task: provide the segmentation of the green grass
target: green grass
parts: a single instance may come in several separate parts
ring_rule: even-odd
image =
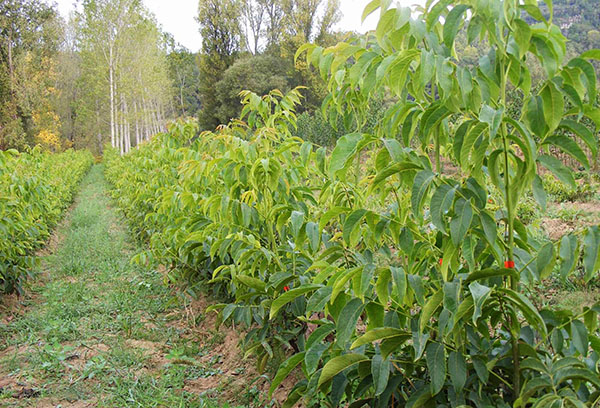
[[[0,324],[0,378],[12,379],[13,387],[0,388],[0,406],[14,407],[39,406],[44,402],[56,405],[86,400],[94,407],[214,407],[226,406],[205,397],[183,391],[184,379],[214,375],[219,371],[211,367],[169,364],[168,357],[182,355],[193,358],[203,351],[182,336],[182,330],[169,325],[167,314],[177,303],[157,272],[132,265],[129,258],[138,248],[127,232],[124,222],[111,207],[101,165],[96,165],[85,178],[75,205],[66,222],[58,230],[63,239],[54,254],[43,257],[40,275],[32,279],[31,299],[24,302],[28,304],[27,313],[6,325]],[[150,351],[130,344],[134,341],[152,341],[157,349]],[[23,388],[34,390],[34,397],[18,399],[16,394]],[[154,364],[153,358],[161,357],[161,364]]]

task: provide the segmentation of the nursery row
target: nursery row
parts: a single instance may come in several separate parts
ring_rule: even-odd
[[[388,8],[391,2],[374,0],[364,14],[379,10],[382,15],[375,33],[325,49],[308,45],[299,50],[321,74],[331,92],[323,106],[324,116],[349,128],[331,152],[292,136],[301,91],[273,92],[263,98],[245,91],[241,119],[212,132],[198,133],[194,124],[180,122],[124,158],[113,151],[106,154],[107,172],[118,203],[150,250],[136,256],[136,261],[166,264],[171,282],[187,282],[190,293],[202,285],[223,302],[208,309],[219,312],[221,322],[231,321],[246,326],[245,351],[255,356],[260,369],[278,365],[271,392],[289,375],[297,379],[286,404],[290,406],[302,399],[307,406],[478,406],[594,407],[600,400],[598,306],[578,311],[541,308],[530,290],[551,275],[566,278],[576,273],[588,281],[598,273],[600,230],[596,225],[575,231],[554,242],[534,232],[518,218],[517,206],[532,196],[540,209],[546,206],[546,193],[539,171],[545,169],[559,181],[575,187],[572,171],[547,153],[550,148],[562,150],[588,169],[590,162],[581,145],[597,156],[596,132],[579,123],[584,117],[598,127],[600,114],[596,104],[596,75],[589,59],[600,58],[600,52],[592,51],[565,63],[565,39],[534,2],[435,1],[418,17],[405,8]],[[488,44],[490,49],[473,68],[462,66],[453,51],[458,30],[466,30],[468,41]],[[385,93],[396,100],[372,133],[361,132],[370,99]],[[519,115],[505,114],[507,88],[520,92],[525,102]],[[527,58],[537,60],[548,78],[532,86]],[[448,176],[441,164],[450,162],[455,170]],[[537,23],[522,21],[522,12]]]
[[[34,268],[36,260],[33,252],[46,242],[51,230],[59,220],[63,211],[71,202],[79,182],[93,163],[93,155],[88,151],[75,151],[71,150],[58,154],[47,153],[36,148],[27,153],[19,153],[13,150],[0,151],[0,292],[8,292],[21,291],[24,281]]]

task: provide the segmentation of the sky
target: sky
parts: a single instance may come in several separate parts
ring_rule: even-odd
[[[154,13],[163,30],[172,34],[177,42],[192,51],[199,51],[201,44],[201,38],[198,24],[195,18],[197,14],[198,0],[143,0],[148,9]],[[371,0],[340,0],[343,18],[336,28],[343,30],[365,32],[375,27],[377,20],[377,12],[366,20],[364,24],[361,24],[361,18],[364,8]],[[66,18],[75,7],[74,0],[52,0],[57,3],[60,13]],[[416,3],[422,3],[422,0],[401,0],[400,3],[406,6]]]

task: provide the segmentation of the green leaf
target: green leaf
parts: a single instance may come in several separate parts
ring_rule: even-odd
[[[369,3],[368,3],[363,12],[361,20],[363,23],[366,19],[366,18],[381,6],[381,0],[374,0]]]
[[[451,312],[453,314],[457,312],[459,302],[460,284],[457,280],[453,282],[445,282],[443,290],[444,290],[444,301],[443,299],[444,308]]]
[[[306,352],[305,359],[306,368],[308,372],[312,374],[317,370],[319,361],[320,361],[323,354],[329,347],[329,344],[317,343],[311,346]]]
[[[297,238],[304,221],[304,212],[298,211],[292,211],[290,219],[292,237]]]
[[[332,219],[344,213],[349,213],[350,209],[346,207],[333,207],[324,214],[321,217],[319,221],[319,230],[323,230],[329,222]]]
[[[497,225],[494,219],[486,212],[480,212],[480,218],[486,239],[488,240],[489,244],[493,246],[497,238]]]
[[[455,246],[459,246],[466,234],[471,224],[473,217],[473,213],[470,200],[466,201],[463,199],[459,199],[455,205],[455,214],[450,223],[450,229],[452,241]]]
[[[257,290],[263,292],[265,289],[265,284],[262,280],[245,275],[239,274],[241,275],[236,275],[236,280],[249,287]]]
[[[380,303],[383,305],[387,305],[389,298],[389,285],[391,278],[391,271],[387,268],[381,270],[378,275],[376,283],[376,293]]]
[[[373,180],[371,188],[375,188],[390,177],[399,173],[410,171],[421,170],[423,166],[415,163],[409,162],[403,162],[399,163],[395,163],[389,166],[378,172]]]
[[[527,52],[529,50],[531,37],[531,29],[526,21],[519,19],[515,19],[515,25],[514,38],[519,48],[519,58],[523,58],[523,57]]]
[[[591,106],[593,104],[596,98],[596,87],[597,79],[595,69],[593,65],[588,61],[584,59],[580,58],[575,58],[569,61],[568,66],[580,69],[583,73],[587,84],[588,102]]]
[[[496,135],[502,122],[503,115],[504,109],[501,107],[500,109],[496,110],[487,105],[483,105],[481,109],[479,117],[480,121],[489,125],[490,133],[490,138],[493,139]]]
[[[457,5],[449,12],[444,22],[443,35],[445,45],[449,48],[451,48],[454,42],[455,37],[459,30],[462,19],[463,14],[469,7],[465,5]]]
[[[361,299],[355,298],[347,303],[341,311],[336,324],[337,337],[336,340],[339,346],[345,349],[355,328],[359,318],[365,306]]]
[[[564,108],[564,98],[561,92],[556,87],[553,82],[549,81],[540,93],[543,103],[543,110],[545,121],[548,127],[547,133],[552,133],[558,126],[562,120]]]
[[[586,51],[580,55],[580,58],[587,59],[589,59],[600,60],[600,49],[593,49]]]
[[[383,359],[382,354],[375,354],[371,361],[371,371],[373,379],[373,383],[375,387],[375,395],[377,396],[383,393],[387,386],[389,378],[391,362],[387,359]]]
[[[379,328],[375,328],[368,331],[363,335],[356,339],[351,345],[350,349],[354,349],[363,345],[390,338],[402,338],[406,340],[410,339],[411,335],[406,333],[406,332],[396,328],[386,327]]]
[[[526,104],[525,115],[525,121],[529,129],[536,135],[541,138],[545,136],[548,128],[545,122],[545,118],[544,107],[542,99],[540,96],[533,96],[528,100]]]
[[[441,232],[446,233],[444,218],[444,216],[450,209],[454,200],[456,188],[446,184],[441,184],[435,191],[430,202],[430,212],[432,222]]]
[[[558,371],[554,379],[554,384],[558,386],[565,381],[570,380],[580,380],[587,383],[588,382],[592,384],[596,387],[600,387],[600,380],[596,374],[590,370],[586,368],[565,368]]]
[[[368,361],[370,359],[366,356],[361,354],[346,354],[341,356],[335,357],[327,362],[323,368],[320,375],[318,383],[318,387],[319,387],[331,379],[342,371],[354,365],[364,361]]]
[[[547,203],[547,195],[544,188],[542,180],[540,176],[536,174],[533,180],[532,187],[534,197],[536,201],[545,212]]]
[[[453,351],[449,354],[448,361],[448,369],[449,373],[453,386],[458,394],[462,391],[466,383],[467,377],[467,368],[466,361],[462,353]]]
[[[430,322],[432,316],[442,303],[444,298],[444,294],[443,290],[439,289],[436,293],[431,296],[426,303],[421,312],[420,319],[419,328],[422,333],[424,330]]]
[[[402,148],[400,144],[397,140],[393,139],[383,139],[384,146],[385,146],[391,158],[394,162],[399,162],[402,160],[403,156]]]
[[[577,261],[579,257],[577,237],[571,234],[562,236],[560,243],[559,256],[561,260],[560,275],[563,280],[567,278],[574,269]]]
[[[314,291],[322,287],[321,285],[308,284],[310,285],[304,285],[284,293],[275,299],[271,305],[270,314],[269,318],[273,319],[279,310],[288,303],[292,301],[298,297],[310,292]]]
[[[472,295],[475,307],[472,319],[476,326],[478,318],[482,315],[482,309],[486,301],[491,294],[491,290],[489,287],[482,285],[477,282],[473,282],[469,284],[469,289]]]
[[[332,293],[332,286],[326,286],[317,290],[309,299],[307,303],[306,310],[307,313],[314,312],[318,312],[322,311],[327,303],[331,297]]]
[[[552,388],[552,384],[549,378],[545,377],[537,377],[527,381],[521,390],[520,400],[522,404],[526,404],[530,401],[531,397],[540,391]]]
[[[591,151],[593,157],[597,156],[598,150],[598,145],[596,139],[590,130],[584,125],[580,123],[576,122],[572,120],[562,120],[559,126],[561,128],[567,129],[579,137],[588,147]]]
[[[473,152],[477,140],[480,136],[486,129],[489,126],[485,123],[479,122],[469,130],[464,138],[463,142],[461,146],[460,155],[458,159],[461,166],[466,171],[470,166],[469,158]]]
[[[424,200],[430,185],[435,177],[435,174],[429,170],[423,170],[416,175],[413,183],[411,199],[411,203],[413,211],[417,216],[420,220],[422,217],[422,209]]]
[[[319,224],[312,222],[308,222],[306,225],[306,235],[307,235],[311,251],[315,252],[319,249],[320,241],[320,235]]]
[[[496,268],[492,267],[481,270],[476,271],[468,275],[464,282],[466,284],[479,280],[492,278],[497,277],[511,277],[519,279],[519,273],[513,268]]]
[[[576,184],[571,170],[564,165],[561,161],[551,156],[545,155],[541,155],[537,157],[537,161],[541,164],[547,169],[559,180],[567,185],[572,189],[576,189]]]
[[[586,155],[576,142],[567,136],[561,135],[553,135],[545,138],[543,144],[550,144],[558,147],[564,152],[568,154],[576,160],[580,162],[586,169],[589,169],[589,163],[588,159]]]
[[[505,294],[505,298],[513,303],[521,312],[527,321],[537,330],[546,337],[547,329],[544,321],[536,307],[532,304],[530,300],[520,293],[506,288],[497,288],[497,290]]]
[[[354,229],[358,227],[359,223],[362,219],[367,213],[368,211],[364,209],[358,209],[353,212],[347,217],[343,227],[343,235],[344,241],[348,244],[350,244],[350,237]]]
[[[343,136],[338,140],[334,149],[331,155],[329,169],[330,176],[334,176],[339,171],[343,169],[356,153],[357,146],[364,136],[359,133],[352,133]]]
[[[593,278],[600,267],[600,260],[598,254],[600,246],[600,230],[599,226],[589,227],[586,233],[583,244],[583,248],[584,252],[583,261],[585,272],[585,277],[587,283]]]
[[[429,375],[431,379],[431,393],[434,395],[438,394],[442,389],[444,385],[446,377],[446,358],[444,346],[435,342],[431,342],[426,349],[426,359]]]
[[[275,390],[297,365],[304,360],[305,354],[304,352],[300,352],[302,353],[295,354],[290,357],[280,365],[278,370],[274,378],[271,383],[269,390],[269,399]]]

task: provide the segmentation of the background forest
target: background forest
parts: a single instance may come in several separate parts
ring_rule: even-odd
[[[247,89],[262,95],[275,88],[285,92],[298,86],[307,86],[298,121],[298,136],[321,145],[333,145],[340,136],[352,130],[355,124],[344,124],[342,119],[324,120],[319,108],[326,93],[325,86],[315,71],[302,62],[294,63],[293,56],[300,45],[310,42],[325,46],[334,44],[349,34],[333,30],[341,15],[339,0],[199,0],[197,21],[203,40],[200,52],[194,53],[176,43],[173,37],[164,31],[140,0],[82,0],[80,9],[64,21],[54,4],[31,0],[7,0],[0,3],[0,95],[3,102],[0,108],[0,149],[14,148],[21,149],[39,144],[50,150],[59,151],[69,147],[84,148],[100,153],[104,144],[110,142],[124,152],[164,128],[168,122],[178,117],[197,117],[201,130],[210,130],[238,116],[241,109],[239,92]],[[600,46],[600,9],[591,0],[556,0],[554,4],[554,20],[568,37],[570,54]],[[475,63],[484,51],[466,44],[466,36],[460,33],[456,44],[463,64]],[[378,101],[371,103],[366,126],[374,124],[387,101],[383,94]]]

